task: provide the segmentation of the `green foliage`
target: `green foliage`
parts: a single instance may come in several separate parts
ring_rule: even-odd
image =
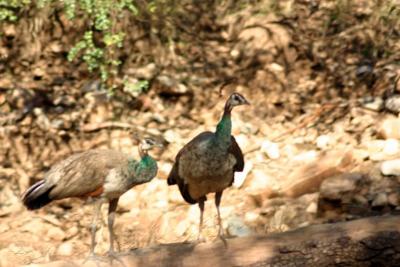
[[[0,22],[4,21],[17,23],[22,10],[32,10],[46,7],[50,7],[50,10],[60,10],[64,12],[65,17],[72,21],[84,21],[86,26],[81,37],[77,39],[68,54],[68,60],[71,61],[81,60],[87,65],[87,69],[100,77],[103,83],[111,89],[114,78],[118,72],[118,66],[122,63],[118,60],[119,50],[123,45],[124,37],[129,30],[123,22],[133,17],[138,21],[144,21],[145,19],[150,22],[154,19],[160,21],[164,23],[152,23],[157,27],[163,27],[168,28],[168,20],[164,19],[166,14],[171,14],[176,11],[176,7],[184,2],[178,3],[174,0],[151,0],[147,1],[127,0],[16,0],[0,0]],[[163,33],[169,37],[164,40],[171,38],[171,34]],[[139,88],[146,88],[142,84]],[[157,28],[157,33],[159,33],[160,28]]]
[[[87,27],[83,35],[70,50],[68,54],[68,60],[71,61],[80,59],[85,62],[89,71],[99,74],[103,82],[107,83],[113,76],[117,74],[117,68],[121,63],[116,57],[118,49],[122,47],[126,29],[118,28],[118,23],[127,16],[139,16],[139,11],[135,0],[39,0],[35,1],[29,0],[0,0],[0,21],[16,22],[20,11],[24,8],[42,8],[48,6],[57,7],[63,7],[64,13],[69,20],[85,20]],[[147,12],[156,12],[158,6],[168,4],[168,0],[155,0],[149,2],[146,7]]]
[[[128,80],[124,80],[124,90],[129,92],[132,95],[136,97],[140,95],[142,93],[147,91],[149,87],[149,82],[146,80],[142,80],[136,81],[138,80],[132,81]]]
[[[16,11],[25,6],[31,3],[31,1],[29,0],[0,0],[0,21],[16,21],[18,18]],[[42,2],[44,1],[39,1]]]
[[[81,40],[77,42],[75,46],[70,51],[68,55],[68,60],[72,61],[79,56],[87,65],[89,71],[99,71],[102,82],[106,82],[111,76],[116,74],[116,69],[121,62],[115,58],[115,50],[122,47],[125,32],[114,30],[115,26],[122,17],[124,10],[128,10],[130,15],[138,15],[138,10],[135,5],[134,1],[124,0],[115,1],[111,0],[65,0],[64,6],[67,17],[72,20],[79,16],[83,15],[87,18],[90,29],[85,32]],[[94,30],[99,33],[100,42],[96,42],[94,35]]]

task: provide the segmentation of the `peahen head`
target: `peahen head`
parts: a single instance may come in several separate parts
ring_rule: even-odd
[[[162,147],[164,146],[160,143],[150,138],[143,138],[139,145],[139,152],[141,156],[146,155],[148,151],[149,151],[156,147]]]
[[[238,93],[232,93],[228,99],[226,103],[225,108],[228,111],[230,111],[234,108],[232,107],[243,105],[250,105],[250,104],[243,95],[242,95]]]

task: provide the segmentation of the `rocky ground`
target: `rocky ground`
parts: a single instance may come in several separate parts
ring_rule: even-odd
[[[253,108],[249,107],[236,111],[234,117],[234,132],[245,154],[246,166],[244,173],[236,175],[234,186],[224,193],[221,210],[225,230],[228,236],[243,236],[257,233],[262,234],[285,231],[311,224],[347,220],[368,216],[396,213],[399,206],[400,174],[399,170],[400,148],[400,119],[390,114],[384,114],[361,107],[353,108],[347,116],[333,125],[333,130],[325,134],[319,134],[312,128],[303,128],[290,135],[283,136],[290,128],[284,129],[281,123],[272,121],[268,123],[255,119]],[[213,129],[222,109],[222,99],[215,98],[219,102],[213,110],[204,109],[197,119],[206,121],[200,127],[193,123],[193,129],[170,128],[162,134],[170,144],[155,155],[159,161],[160,171],[156,179],[149,183],[130,190],[121,198],[116,225],[121,250],[149,246],[160,243],[179,242],[196,239],[199,214],[198,206],[189,206],[182,199],[176,187],[168,187],[165,180],[173,158],[178,149],[195,134],[203,129]],[[89,249],[89,225],[92,217],[92,205],[83,205],[80,200],[63,200],[35,212],[25,211],[13,189],[14,185],[3,181],[1,218],[1,266],[84,257]],[[216,212],[212,201],[208,201],[206,206],[205,235],[210,242],[216,237]],[[133,148],[125,144],[131,141],[130,136],[122,131],[118,131],[117,137],[113,139],[116,147],[129,151]],[[97,249],[99,253],[104,253],[108,245],[108,233],[104,223],[98,233],[99,242]],[[13,175],[13,170],[2,168],[3,173]],[[361,135],[357,139],[354,133],[357,129]],[[278,135],[281,141],[273,141]]]
[[[225,232],[230,237],[280,232],[312,224],[350,220],[362,217],[396,213],[399,208],[400,172],[400,92],[397,86],[399,70],[395,62],[399,52],[394,38],[380,38],[389,34],[384,27],[376,27],[375,6],[363,1],[341,14],[324,33],[315,38],[308,34],[318,32],[318,27],[336,9],[332,1],[323,1],[315,7],[310,1],[300,1],[275,14],[268,12],[255,14],[256,7],[240,10],[211,22],[217,29],[213,33],[228,41],[224,42],[205,37],[190,48],[182,47],[168,60],[124,67],[123,73],[130,79],[144,79],[152,81],[147,93],[134,93],[125,87],[112,96],[82,71],[82,67],[65,62],[63,47],[57,46],[65,37],[52,36],[42,50],[43,55],[32,61],[21,58],[15,59],[24,43],[18,42],[18,27],[11,25],[3,26],[0,86],[0,160],[0,267],[85,257],[90,243],[88,227],[92,218],[92,206],[76,199],[58,201],[36,212],[29,212],[20,204],[19,195],[31,184],[41,178],[51,165],[70,154],[92,148],[114,148],[136,156],[137,137],[152,136],[164,142],[165,147],[152,153],[159,163],[159,173],[153,181],[130,190],[120,200],[115,227],[121,251],[157,244],[195,240],[197,236],[199,213],[198,207],[185,204],[176,187],[167,187],[166,179],[177,151],[196,134],[204,130],[213,130],[221,115],[225,99],[233,90],[242,93],[253,104],[233,111],[233,132],[245,155],[245,171],[236,175],[234,185],[224,192],[221,209]],[[216,214],[212,195],[206,205],[204,233],[210,243],[217,235]],[[393,50],[389,56],[366,55],[358,52],[372,37],[378,55],[383,47]],[[104,221],[99,231],[97,251],[104,254],[108,247],[108,232]],[[195,66],[192,60],[202,52],[205,48],[207,61]],[[388,28],[394,32],[399,29],[397,24]],[[266,32],[259,24],[269,26]],[[373,64],[365,60],[373,58]]]

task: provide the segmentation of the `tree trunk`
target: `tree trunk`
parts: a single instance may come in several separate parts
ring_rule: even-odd
[[[400,266],[400,216],[383,216],[360,219],[348,222],[310,226],[287,232],[262,236],[256,236],[228,239],[226,247],[222,241],[217,241],[209,243],[192,243],[166,244],[153,247],[132,250],[127,254],[120,257],[126,267],[153,267],[157,266],[188,267],[203,266],[207,267],[222,266],[255,266],[259,267],[268,266],[284,267],[299,266],[317,267],[328,266]],[[82,260],[71,262],[59,261],[46,264],[30,266],[53,267],[70,266],[74,263],[81,266]],[[89,261],[83,266],[108,266],[107,262],[98,264]],[[114,266],[124,266],[117,261],[113,261]]]

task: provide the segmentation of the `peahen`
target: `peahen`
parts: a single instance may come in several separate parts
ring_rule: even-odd
[[[169,185],[177,184],[184,200],[190,204],[198,203],[200,209],[199,240],[202,235],[202,229],[205,197],[209,193],[215,192],[215,203],[217,210],[219,229],[219,236],[223,241],[223,231],[219,207],[223,190],[232,185],[234,178],[234,172],[239,172],[243,171],[244,165],[244,160],[242,152],[234,137],[231,134],[232,125],[231,114],[232,109],[236,106],[250,104],[240,93],[234,93],[227,99],[222,117],[218,124],[214,133],[209,131],[203,132],[198,135],[183,147],[176,156],[174,165],[171,170],[167,181]]]
[[[93,222],[91,226],[91,245],[89,257],[96,257],[94,253],[97,222],[100,214],[101,207],[104,202],[109,202],[108,217],[108,227],[110,239],[109,256],[116,257],[114,250],[114,236],[113,227],[114,219],[119,197],[134,186],[151,181],[157,175],[157,163],[148,153],[154,146],[162,146],[150,138],[144,138],[139,145],[139,152],[141,159],[138,161],[127,155],[118,151],[94,149],[79,154],[75,154],[56,164],[47,172],[44,179],[36,183],[26,190],[22,197],[22,201],[28,210],[34,210],[42,207],[55,200],[73,197],[86,198],[90,197],[95,199],[95,209]]]

